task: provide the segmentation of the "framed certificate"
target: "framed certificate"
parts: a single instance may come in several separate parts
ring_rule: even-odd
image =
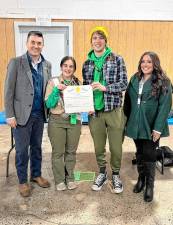
[[[74,113],[87,112],[94,111],[93,95],[93,91],[91,86],[89,85],[83,85],[79,86],[69,86],[63,91],[64,101],[65,113]]]

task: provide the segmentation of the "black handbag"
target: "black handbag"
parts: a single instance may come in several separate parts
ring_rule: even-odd
[[[164,167],[169,167],[173,166],[173,150],[172,150],[167,146],[161,146],[157,148],[156,147],[157,161],[159,163],[161,163],[161,172],[163,175],[164,171]]]
[[[157,147],[156,149],[157,165],[161,165],[161,171],[160,171],[163,175],[164,173],[164,167],[172,167],[173,165],[173,150],[172,150],[167,146],[159,146],[161,147]],[[132,164],[134,165],[136,164],[136,160],[135,156],[132,160]],[[156,167],[159,168],[159,166]]]

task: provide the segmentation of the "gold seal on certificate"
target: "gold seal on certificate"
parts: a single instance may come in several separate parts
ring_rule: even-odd
[[[63,91],[64,101],[65,113],[74,113],[87,112],[94,111],[93,96],[93,91],[91,86],[89,85],[83,85],[79,86],[69,86]]]

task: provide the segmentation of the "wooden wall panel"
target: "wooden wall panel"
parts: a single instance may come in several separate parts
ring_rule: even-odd
[[[75,73],[80,79],[80,81],[82,76],[81,71],[81,66],[84,61],[86,57],[85,56],[85,42],[84,27],[84,21],[74,21],[73,24],[73,46],[79,46],[75,48],[74,47],[73,52],[74,57],[77,61],[77,69]]]
[[[171,78],[172,82],[173,85],[173,22],[169,22],[168,25],[169,23],[169,28],[167,36],[168,36],[168,41],[167,45],[168,45],[167,53],[162,56],[165,57],[166,55],[167,59],[167,62],[164,68],[165,68],[168,75]]]
[[[15,46],[14,42],[15,44],[14,29],[14,21],[13,19],[10,19],[6,20],[6,40],[7,46],[6,44],[7,56],[7,60],[9,61],[12,56],[15,56]]]
[[[108,45],[110,45],[110,47],[111,47],[113,51],[117,51],[118,47],[119,39],[119,34],[118,36],[119,32],[119,25],[116,21],[112,21],[111,23],[110,21],[109,33],[109,37],[111,34],[112,38],[109,38],[108,41]]]
[[[4,74],[6,73],[7,57],[7,51],[6,34],[6,28],[5,24],[6,20],[5,19],[1,19],[0,22],[0,112],[3,107],[4,91],[4,82],[5,78]]]
[[[157,52],[161,60],[162,67],[167,73],[173,83],[173,66],[172,62],[173,54],[173,22],[159,21],[105,21],[93,20],[95,21],[87,20],[62,20],[56,19],[52,21],[62,22],[66,21],[73,22],[73,54],[77,62],[77,69],[76,74],[80,79],[82,76],[81,71],[83,62],[87,57],[88,52],[91,48],[90,39],[90,32],[93,27],[98,26],[104,26],[107,28],[109,35],[108,42],[108,46],[112,48],[115,53],[122,55],[125,60],[128,72],[129,79],[133,73],[136,72],[140,56],[146,51],[153,51]],[[4,110],[3,109],[3,90],[4,82],[6,71],[7,64],[10,58],[15,56],[14,29],[14,21],[32,21],[35,19],[0,19],[0,79],[0,111]]]

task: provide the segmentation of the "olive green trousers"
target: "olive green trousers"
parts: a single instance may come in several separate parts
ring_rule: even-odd
[[[52,168],[54,176],[55,184],[60,184],[58,183],[65,182],[74,181],[74,169],[76,162],[76,153],[78,145],[81,132],[81,124],[78,120],[76,125],[74,125],[70,124],[69,118],[65,119],[58,115],[55,115],[51,114],[49,119],[48,126],[48,136],[49,136],[52,148]]]
[[[122,152],[122,145],[124,137],[125,116],[124,115],[122,108],[118,108],[109,112],[99,112],[94,116],[90,116],[89,121],[89,125],[94,144],[97,163],[99,168],[104,167],[106,167],[106,149],[105,149],[107,137],[108,137],[109,146],[110,154],[111,152],[110,163],[112,171],[117,172],[119,172],[121,166]]]

